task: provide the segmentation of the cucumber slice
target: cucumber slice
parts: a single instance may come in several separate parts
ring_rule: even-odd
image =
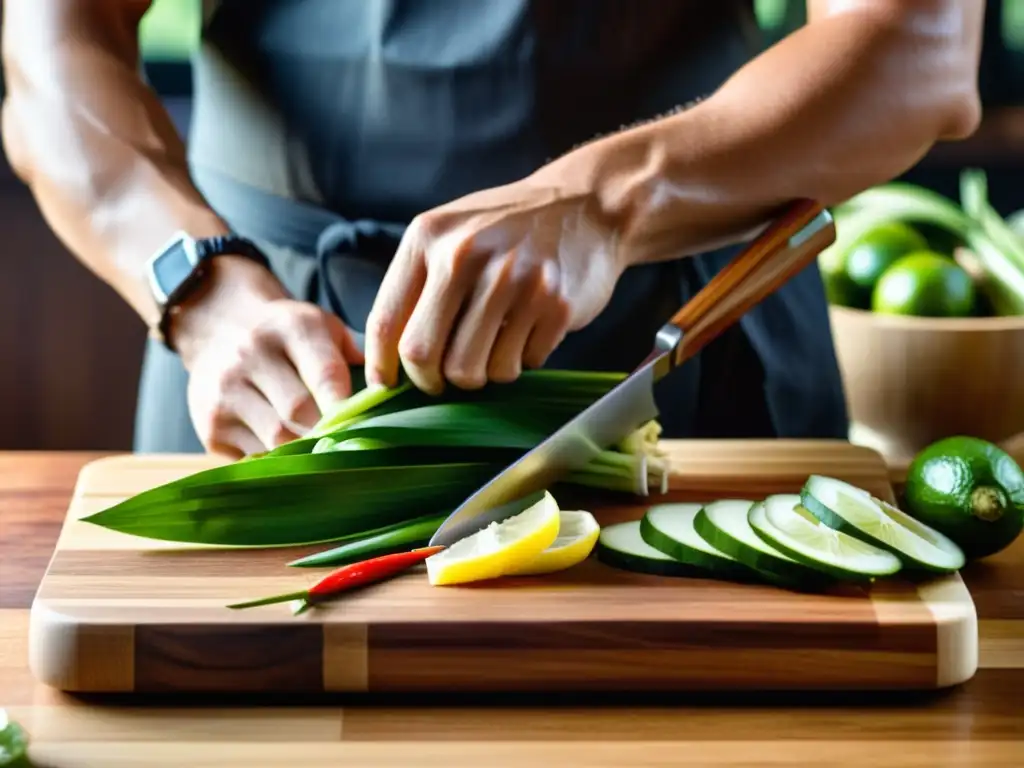
[[[800,496],[796,494],[780,494],[767,497],[762,505],[754,505],[749,514],[749,521],[754,531],[769,544],[792,559],[840,579],[863,581],[892,575],[901,569],[901,561],[892,553],[825,525],[802,506]]]
[[[665,576],[708,576],[706,572],[690,564],[682,562],[663,553],[647,544],[640,535],[640,521],[636,520],[607,526],[602,528],[595,550],[597,559],[610,566],[634,572]]]
[[[729,555],[778,585],[797,589],[818,588],[824,580],[824,574],[800,563],[774,548],[755,533],[748,520],[751,509],[764,503],[745,500],[728,499],[712,502],[704,506],[694,518],[694,528],[701,537],[714,547]]]
[[[908,567],[942,573],[955,572],[963,566],[966,558],[962,550],[950,539],[895,507],[844,481],[813,474],[808,478],[800,495],[803,506],[826,525],[893,553]]]
[[[694,528],[694,520],[703,505],[690,503],[678,503],[653,506],[647,512],[640,522],[640,535],[647,544],[674,559],[696,566],[723,577],[747,577],[754,575],[749,568],[731,556],[717,549],[698,535]]]

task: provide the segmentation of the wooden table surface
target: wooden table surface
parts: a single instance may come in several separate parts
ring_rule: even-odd
[[[97,454],[71,453],[0,453],[0,705],[30,730],[35,765],[58,767],[226,766],[430,766],[486,768],[509,766],[739,766],[826,765],[830,768],[982,766],[992,768],[1024,766],[1024,539],[988,562],[973,564],[962,573],[977,604],[980,632],[980,671],[969,683],[944,693],[696,695],[667,697],[500,697],[340,698],[309,700],[83,698],[66,695],[35,683],[26,667],[28,610],[58,534],[79,468]]]

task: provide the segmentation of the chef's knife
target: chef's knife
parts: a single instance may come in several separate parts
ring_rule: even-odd
[[[584,467],[600,453],[658,415],[653,390],[656,383],[801,270],[836,239],[831,214],[812,201],[802,200],[794,204],[711,280],[656,335],[654,348],[641,365],[625,380],[475,492],[442,523],[429,544],[446,546],[525,509],[531,496],[547,488],[572,471]]]

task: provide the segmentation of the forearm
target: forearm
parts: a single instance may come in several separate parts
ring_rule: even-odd
[[[974,130],[980,115],[976,81],[983,3],[906,0],[899,2],[846,2],[856,8],[818,18],[741,69],[709,99],[684,112],[587,145],[559,161],[563,178],[579,178],[594,200],[595,215],[611,223],[626,263],[654,261],[707,250],[748,235],[783,205],[796,198],[813,198],[825,205],[833,205],[870,186],[887,181],[914,165],[937,140],[965,137]]]
[[[3,51],[7,93],[3,108],[4,148],[15,171],[30,187],[48,223],[62,241],[89,268],[112,287],[150,324],[158,312],[145,283],[144,261],[178,229],[200,236],[227,232],[226,226],[208,207],[189,179],[184,147],[160,101],[138,74],[137,23],[149,3],[145,0],[10,0],[4,3]]]

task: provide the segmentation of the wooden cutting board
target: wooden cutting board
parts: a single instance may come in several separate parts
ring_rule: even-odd
[[[57,547],[34,603],[30,633],[30,667],[41,681],[64,690],[98,692],[165,691],[276,692],[371,691],[937,688],[956,684],[974,675],[977,663],[977,623],[974,604],[959,575],[916,583],[897,581],[825,595],[798,594],[771,587],[631,574],[591,560],[560,574],[456,587],[429,587],[422,569],[345,597],[324,609],[294,617],[286,604],[233,612],[226,603],[304,588],[325,572],[285,567],[285,563],[316,548],[219,551],[137,539],[77,521],[137,492],[215,464],[208,456],[159,456],[108,457],[83,468]],[[892,501],[885,463],[875,452],[840,441],[667,441],[674,469],[669,495],[589,505],[602,524],[640,517],[648,503],[755,497],[798,490],[810,472],[842,478]]]

